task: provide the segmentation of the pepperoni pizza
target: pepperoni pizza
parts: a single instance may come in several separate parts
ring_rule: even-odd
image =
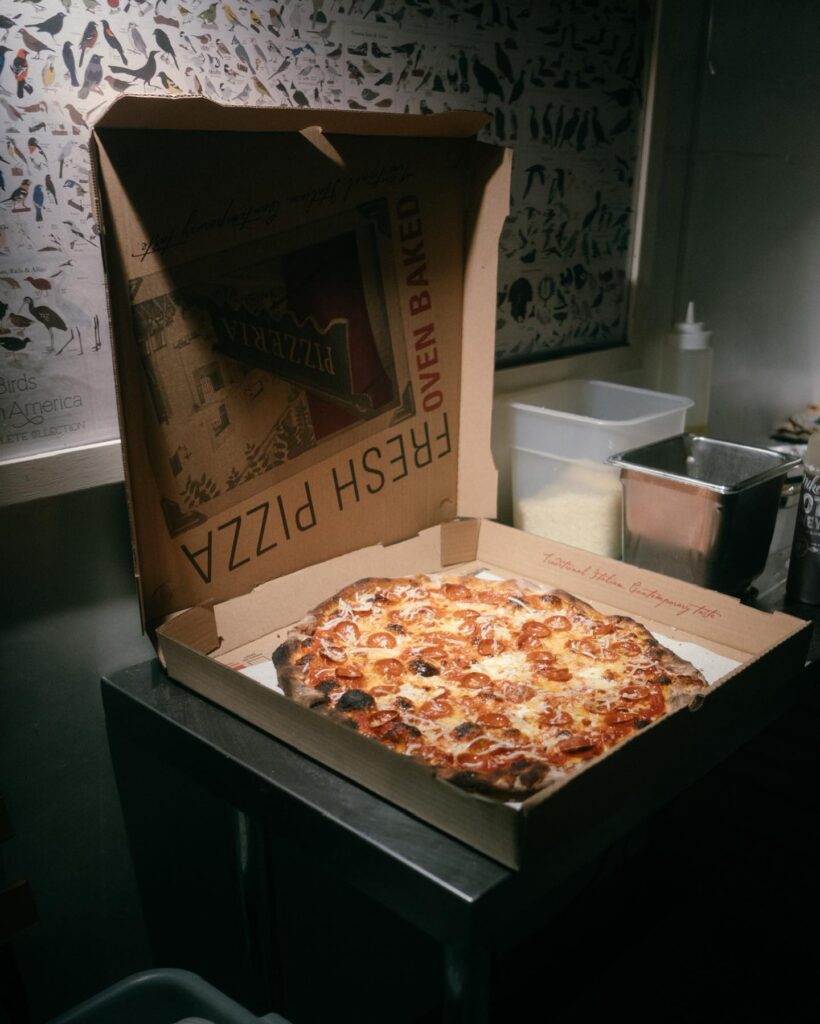
[[[519,581],[421,575],[408,578],[362,580],[344,589],[305,617],[272,656],[281,684],[289,696],[357,729],[360,733],[433,767],[440,776],[465,788],[504,798],[523,797],[552,784],[591,760],[600,757],[664,715],[690,703],[707,685],[702,673],[659,643],[638,621],[622,616],[607,616],[564,591],[541,592]]]

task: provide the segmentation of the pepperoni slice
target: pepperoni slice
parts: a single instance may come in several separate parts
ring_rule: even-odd
[[[452,706],[449,701],[442,699],[434,699],[424,702],[418,709],[418,713],[426,718],[435,719],[445,717],[451,714],[453,710]]]
[[[449,599],[455,601],[466,600],[470,598],[471,592],[469,588],[461,584],[455,584],[452,583],[443,585],[441,592]]]
[[[470,688],[483,688],[489,686],[492,682],[490,676],[484,673],[478,672],[468,672],[461,675],[458,681],[464,686]]]
[[[389,658],[387,659],[380,659],[373,664],[373,668],[375,672],[383,677],[395,677],[401,675],[404,671],[404,665],[397,659]]]
[[[545,666],[550,666],[554,664],[556,660],[555,655],[547,651],[535,651],[527,654],[526,659],[527,663],[540,669]]]
[[[642,652],[642,647],[635,641],[629,639],[614,641],[610,646],[609,650],[618,655],[625,657],[638,657]]]
[[[378,731],[399,720],[398,712],[388,709],[374,711],[367,719],[367,724],[373,731]]]
[[[546,623],[552,631],[563,631],[571,629],[571,623],[569,618],[563,615],[554,615],[546,618]]]
[[[543,622],[537,620],[529,619],[524,622],[521,628],[522,632],[537,637],[549,637],[552,632],[551,628]]]
[[[608,712],[605,716],[605,720],[608,724],[613,725],[632,724],[635,719],[635,712],[625,708],[619,707]]]
[[[434,662],[440,662],[448,659],[448,652],[441,646],[434,645],[425,647],[419,652],[421,657],[427,661]]]
[[[566,682],[570,680],[572,676],[571,672],[568,668],[548,667],[538,673],[544,676],[549,680],[555,682]]]
[[[516,645],[519,650],[537,650],[541,648],[543,641],[542,637],[533,633],[523,633],[517,638]]]
[[[399,612],[400,618],[407,623],[423,623],[430,624],[436,621],[435,611],[432,607],[425,605],[419,606],[414,606],[404,609]]]
[[[355,623],[351,621],[344,621],[332,627],[328,632],[328,634],[347,644],[354,644],[359,640],[360,632]]]
[[[369,648],[395,648],[397,643],[395,638],[390,632],[375,632],[368,635],[365,641],[365,645]]]
[[[495,637],[490,637],[482,640],[478,643],[477,648],[478,652],[483,656],[494,656],[499,654],[506,650],[506,646],[502,641]]]
[[[363,671],[354,665],[347,664],[339,666],[335,670],[335,674],[338,679],[350,680],[361,679],[363,676]]]
[[[543,727],[546,726],[553,726],[559,728],[563,728],[570,727],[574,721],[572,715],[566,710],[549,706],[539,715],[538,724]]]
[[[600,740],[595,737],[588,734],[573,734],[558,744],[558,749],[564,753],[575,756],[589,757],[593,756],[601,750]]]
[[[454,619],[469,621],[477,619],[480,613],[476,609],[467,608],[465,609],[458,609],[452,613]]]
[[[612,634],[615,630],[615,626],[610,623],[602,623],[595,626],[592,631],[593,635],[598,637]]]
[[[505,714],[487,712],[478,716],[478,722],[482,725],[492,728],[507,728],[511,726],[511,721]]]
[[[398,693],[399,688],[398,685],[391,683],[383,682],[375,685],[370,688],[370,692],[376,697],[389,696]]]
[[[321,657],[328,661],[340,663],[345,661],[347,657],[346,651],[342,648],[331,644],[326,640],[321,640],[319,650]]]
[[[513,683],[507,682],[501,688],[502,696],[508,701],[515,703],[520,703],[528,701],[535,695],[536,691],[534,688],[524,683]]]
[[[652,696],[652,691],[645,687],[633,686],[620,689],[619,696],[623,699],[631,702],[635,702],[647,699]]]

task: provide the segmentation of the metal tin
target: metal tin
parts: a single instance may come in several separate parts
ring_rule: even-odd
[[[801,460],[775,451],[688,434],[682,434],[609,457],[609,462],[619,468],[623,492],[623,537],[624,561],[730,594],[742,591],[763,571],[772,539],[784,478]]]

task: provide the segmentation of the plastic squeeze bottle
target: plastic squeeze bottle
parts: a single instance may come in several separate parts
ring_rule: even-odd
[[[812,605],[820,605],[820,429],[810,436],[804,460],[803,479],[787,581],[786,592],[789,599]]]
[[[708,422],[711,381],[712,351],[710,346],[711,332],[706,330],[703,322],[695,320],[694,302],[690,301],[687,308],[685,320],[677,323],[669,337],[662,356],[661,375],[661,386],[664,391],[690,398],[694,404],[686,411],[686,430],[696,434],[705,432]]]

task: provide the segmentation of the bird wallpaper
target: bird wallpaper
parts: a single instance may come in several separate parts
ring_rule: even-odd
[[[421,113],[450,109],[486,110],[491,119],[480,138],[515,149],[511,209],[500,243],[496,331],[499,368],[625,342],[635,196],[653,8],[648,0],[235,0],[6,0],[0,13],[0,461],[118,437],[107,306],[98,234],[89,195],[89,123],[118,95],[201,95],[223,103],[358,109]]]

